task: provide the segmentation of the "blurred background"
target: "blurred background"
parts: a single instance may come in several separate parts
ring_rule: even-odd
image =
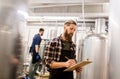
[[[74,79],[119,79],[120,77],[119,72],[120,74],[120,61],[119,63],[120,57],[120,53],[119,55],[120,47],[120,41],[119,43],[120,38],[119,34],[120,30],[120,23],[119,25],[120,18],[119,14],[120,14],[119,8],[120,4],[120,0],[65,0],[32,0],[0,0],[0,79],[24,79],[29,70],[30,62],[31,60],[31,56],[29,52],[30,45],[31,45],[34,34],[38,33],[39,28],[41,28],[41,27],[45,29],[44,35],[42,37],[43,39],[40,45],[40,50],[39,52],[41,57],[43,58],[44,52],[45,47],[47,43],[48,42],[53,38],[60,35],[63,31],[63,25],[65,20],[70,19],[77,21],[77,29],[73,37],[73,41],[77,44],[76,53],[77,59],[79,62],[88,59],[92,61],[92,64],[85,66],[81,74],[78,74],[74,73]],[[37,79],[48,79],[49,74],[44,64],[45,63],[41,63],[42,67],[42,69],[37,71],[40,74],[35,77]]]

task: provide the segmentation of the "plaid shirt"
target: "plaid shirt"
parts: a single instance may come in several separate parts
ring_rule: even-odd
[[[46,45],[45,53],[44,57],[45,61],[47,67],[50,67],[50,64],[54,61],[59,61],[60,59],[61,52],[62,48],[61,37],[57,37],[59,38],[55,38],[50,42]],[[74,43],[72,41],[71,48],[71,49],[75,51],[76,48],[74,47],[76,47]],[[76,55],[73,56],[76,57]]]

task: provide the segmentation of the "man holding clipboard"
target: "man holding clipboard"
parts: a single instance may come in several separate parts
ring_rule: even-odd
[[[73,71],[64,72],[64,70],[76,64],[76,60],[75,57],[76,59],[75,51],[76,53],[75,48],[76,50],[75,46],[76,47],[72,40],[72,37],[76,29],[77,25],[75,21],[73,20],[67,20],[66,22],[65,20],[64,27],[64,31],[59,37],[55,38],[50,42],[49,42],[47,46],[46,45],[44,60],[45,58],[45,63],[48,68],[48,70],[50,73],[49,79],[73,79]],[[80,67],[76,68],[76,70],[77,72],[81,72],[82,68],[78,68]]]

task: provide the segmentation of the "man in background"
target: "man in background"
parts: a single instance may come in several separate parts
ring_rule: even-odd
[[[40,62],[41,62],[41,58],[39,54],[39,50],[41,41],[42,40],[41,36],[43,35],[44,31],[43,27],[42,29],[41,27],[39,30],[39,33],[34,35],[33,39],[32,44],[29,51],[32,55],[32,59],[29,72],[29,77],[30,79],[34,79],[34,76],[38,67]]]

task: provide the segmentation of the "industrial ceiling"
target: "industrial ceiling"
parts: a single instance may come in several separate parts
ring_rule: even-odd
[[[34,21],[35,23],[39,23],[36,21],[41,21],[42,19],[42,21],[46,20],[44,21],[48,20],[49,21],[53,20],[53,18],[54,17],[78,17],[80,19],[88,19],[103,18],[108,18],[109,12],[109,0],[29,0],[29,3],[28,8],[29,8],[28,12],[30,17],[35,17],[33,18],[29,18],[28,20],[30,24],[30,21]],[[49,20],[49,18],[45,19],[44,17],[52,17],[52,18],[52,19]],[[58,19],[54,19],[55,21],[58,21]],[[42,17],[44,18],[41,18]]]

